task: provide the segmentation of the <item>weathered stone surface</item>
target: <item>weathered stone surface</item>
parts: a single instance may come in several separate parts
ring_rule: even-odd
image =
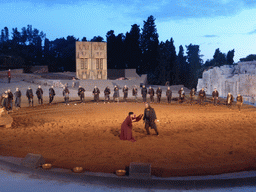
[[[198,79],[197,92],[202,88],[205,88],[207,94],[211,95],[212,92],[216,87],[219,92],[220,97],[226,97],[229,92],[235,97],[239,94],[243,95],[246,100],[251,102],[254,98],[256,94],[256,61],[249,62],[240,62],[235,65],[231,66],[227,65],[219,67],[215,67],[203,73],[203,77],[200,79]]]
[[[40,166],[45,163],[45,159],[41,156],[43,155],[37,154],[28,153],[24,159],[22,160],[21,165],[25,166],[26,167],[35,169],[36,168]]]
[[[130,177],[139,178],[144,178],[146,179],[151,177],[151,164],[145,163],[137,163],[134,162],[130,163],[129,171],[129,175]]]

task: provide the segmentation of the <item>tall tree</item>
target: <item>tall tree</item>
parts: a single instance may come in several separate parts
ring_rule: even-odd
[[[229,51],[228,50],[227,57],[227,64],[229,65],[233,65],[234,61],[234,54],[235,50],[234,49]]]
[[[217,66],[221,66],[226,64],[227,63],[226,56],[226,55],[219,50],[219,49],[218,47],[215,51],[213,58],[214,59],[214,63],[216,63],[213,65]]]
[[[115,35],[113,30],[111,30],[106,34],[108,46],[107,47],[107,54],[108,68],[113,69],[122,69],[126,68],[125,63],[125,59],[124,42],[125,37],[122,33],[115,36]]]
[[[49,58],[50,50],[50,42],[48,38],[45,38],[44,43],[44,58],[47,59]]]
[[[1,35],[0,42],[8,41],[9,39],[9,31],[7,27],[3,27],[5,28],[1,30]]]
[[[118,69],[124,69],[126,68],[125,63],[125,58],[124,41],[125,38],[124,35],[121,33],[117,35],[116,38],[115,43],[116,55],[115,59],[116,57],[116,65]]]
[[[114,33],[114,30],[109,30],[111,31],[108,31],[106,35],[107,43],[107,64],[109,69],[113,69],[117,68],[117,67],[115,56],[116,56],[115,49],[116,48],[115,45],[116,37]]]
[[[251,54],[249,55],[244,58],[240,58],[241,63],[242,62],[247,61],[252,61],[256,60],[256,54]]]
[[[23,27],[21,33],[21,42],[24,46],[25,45],[28,39],[27,30],[25,27]]]
[[[5,38],[4,29],[1,30],[1,35],[0,42],[4,42],[5,40]]]
[[[140,30],[139,25],[135,24],[133,25],[132,26],[130,32],[127,32],[126,35],[124,42],[124,47],[126,51],[125,52],[125,56],[126,68],[133,68],[137,69],[141,64],[141,58],[140,39]]]
[[[58,39],[58,38],[51,42],[50,43],[50,51],[52,55],[51,57],[54,58],[54,62],[51,63],[55,66],[51,66],[52,71],[53,70],[62,71],[75,71],[76,67],[75,58],[75,42],[79,40],[74,37],[75,36],[67,36],[67,38],[62,38]]]
[[[83,37],[81,41],[87,42],[87,38],[85,37]]]
[[[64,59],[65,63],[64,61],[65,66],[64,64],[64,70],[67,71],[75,71],[76,69],[76,58],[75,45],[77,40],[78,42],[78,39],[73,36],[67,36],[65,44],[67,45],[65,46],[63,51],[64,55],[63,59]]]
[[[4,27],[4,31],[5,35],[3,36],[5,36],[5,40],[3,41],[8,41],[9,39],[9,31],[7,27]]]
[[[171,84],[177,84],[178,82],[178,78],[179,70],[177,67],[177,57],[176,53],[173,39],[171,37],[171,41],[167,40],[165,42],[161,42],[158,47],[158,57],[157,64],[158,64],[155,70],[154,77],[155,78],[149,83],[155,83],[155,79],[159,79],[158,80],[156,83],[158,84],[164,85],[167,81]]]
[[[91,40],[91,42],[103,42],[104,38],[100,36],[94,36]]]
[[[197,84],[198,78],[200,74],[200,70],[202,63],[202,58],[201,60],[199,45],[195,45],[189,44],[191,45],[186,46],[187,50],[187,61],[189,65],[189,76],[188,74],[189,82],[188,87],[191,88],[195,88]]]
[[[160,42],[160,43],[158,47],[158,59],[157,61],[158,65],[156,67],[154,75],[156,77],[149,83],[155,84],[164,85],[170,76],[170,71],[167,71],[168,66],[169,68],[168,57],[169,55],[167,47],[165,42]]]
[[[187,85],[188,82],[187,81],[188,68],[187,64],[188,65],[186,61],[186,56],[184,56],[184,49],[182,45],[180,45],[179,48],[179,52],[177,58],[177,64],[179,67],[179,80],[181,84],[186,85]]]
[[[141,73],[148,73],[148,75],[153,73],[154,70],[157,65],[157,61],[158,53],[157,51],[159,42],[158,37],[158,35],[155,23],[155,19],[151,14],[144,23],[142,30],[141,39],[142,60],[142,64],[138,72]]]
[[[21,39],[21,35],[17,28],[18,27],[12,29],[12,42],[15,44],[20,44]]]
[[[27,30],[26,35],[27,33],[27,40],[29,45],[31,45],[33,42],[33,34],[32,25],[27,25],[27,29],[25,30]]]
[[[177,64],[177,59],[176,50],[174,45],[174,41],[172,37],[170,41],[167,40],[166,43],[168,50],[168,66],[167,71],[169,71],[169,75],[168,80],[171,84],[179,84],[179,66]]]

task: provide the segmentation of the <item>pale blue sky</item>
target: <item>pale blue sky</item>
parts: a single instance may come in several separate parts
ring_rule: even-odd
[[[0,0],[0,30],[7,26],[10,30],[16,26],[19,30],[29,24],[33,27],[43,31],[47,36],[51,40],[72,35],[80,39],[85,36],[89,40],[94,36],[100,35],[106,40],[105,35],[110,30],[114,30],[116,34],[129,32],[132,24],[137,24],[143,27],[143,20],[146,20],[148,16],[153,15],[156,19],[156,24],[160,41],[164,41],[173,37],[177,53],[179,45],[189,45],[190,43],[200,45],[201,54],[204,55],[203,60],[212,59],[215,49],[219,48],[222,52],[226,53],[230,50],[235,49],[235,61],[250,54],[256,54],[256,0],[171,0],[152,0],[150,1],[142,0],[52,0]]]

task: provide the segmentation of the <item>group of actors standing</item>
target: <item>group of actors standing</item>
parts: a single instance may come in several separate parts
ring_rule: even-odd
[[[157,99],[157,103],[161,103],[162,94],[162,90],[159,86],[156,91],[150,86],[148,90],[143,84],[141,91],[141,95],[144,103],[148,102],[147,101],[147,94],[150,98],[150,102],[154,103],[154,97],[156,93]],[[6,92],[0,95],[0,104],[8,110],[12,110],[13,95],[9,88]],[[14,94],[15,98],[15,106],[20,109],[21,97],[21,93],[19,89],[20,88],[16,88],[16,92]],[[206,99],[206,94],[203,87],[198,94],[198,102],[200,105],[203,104]],[[33,106],[33,92],[30,86],[27,90],[26,95],[28,99],[29,106]],[[40,85],[36,91],[36,94],[38,98],[38,103],[43,105],[43,91]],[[63,91],[64,102],[68,105],[69,101],[69,96],[70,92],[67,86],[64,86]],[[99,101],[100,90],[96,85],[93,90],[94,102],[98,103]],[[83,102],[85,101],[85,89],[79,85],[78,92],[78,96],[80,97],[80,101]],[[109,87],[107,86],[104,91],[104,102],[110,102],[110,96],[111,92]],[[214,105],[217,105],[219,98],[219,94],[216,87],[212,93],[212,97]],[[119,102],[119,87],[115,84],[113,97],[113,101]],[[185,92],[182,86],[178,92],[179,98],[179,103],[183,103],[185,99]],[[125,85],[122,90],[123,92],[123,98],[124,102],[127,102],[129,88]],[[230,93],[228,93],[226,103],[229,107],[232,106],[234,99],[233,95]],[[166,92],[167,104],[171,103],[172,97],[172,92],[169,86]],[[51,104],[53,100],[55,95],[55,91],[52,86],[49,90],[49,104]],[[243,98],[239,93],[236,99],[239,110],[240,112],[243,102]],[[138,100],[138,91],[137,86],[134,86],[132,90],[132,96],[134,96],[136,103]],[[194,87],[190,92],[190,104],[192,104],[195,99],[196,93]],[[8,84],[11,80],[11,72],[10,68],[7,72]]]
[[[0,104],[7,109],[5,110],[11,111],[13,107],[13,100],[15,95],[15,104],[16,108],[20,108],[21,98],[21,92],[18,87],[13,95],[9,89],[3,93],[0,97]],[[157,103],[161,103],[162,94],[162,90],[160,86],[155,90],[150,86],[148,90],[144,84],[141,89],[141,94],[143,102],[146,103],[147,101],[147,95],[149,95],[150,101],[152,103],[156,102],[154,98],[156,94],[157,99]],[[26,97],[28,98],[28,102],[29,106],[33,106],[33,98],[34,96],[32,88],[29,86],[26,92]],[[64,99],[66,105],[69,105],[69,96],[70,92],[68,86],[64,86],[62,92]],[[206,94],[203,87],[198,93],[198,102],[201,106],[206,99]],[[43,90],[39,84],[36,93],[38,100],[38,104],[43,104]],[[78,95],[82,104],[85,102],[85,89],[79,85],[78,91]],[[115,102],[119,102],[120,95],[119,94],[120,88],[116,85],[114,86],[113,101]],[[110,97],[111,91],[109,87],[107,86],[104,91],[104,103],[110,102]],[[100,90],[96,85],[92,92],[95,102],[98,103],[99,101]],[[213,104],[217,106],[219,99],[219,94],[216,87],[212,93]],[[185,100],[185,92],[182,86],[178,92],[179,97],[178,100],[179,103],[183,103]],[[49,105],[53,102],[55,95],[55,91],[52,85],[49,89]],[[172,100],[172,91],[169,86],[166,91],[166,95],[167,103],[170,104]],[[228,93],[226,101],[227,106],[231,107],[234,100],[234,96],[230,93]],[[129,88],[125,85],[122,89],[123,93],[123,101],[127,102]],[[194,87],[189,93],[190,101],[191,106],[195,100],[196,93]],[[132,89],[132,95],[134,98],[135,102],[138,102],[138,89],[135,85]],[[239,93],[236,99],[239,110],[240,112],[243,102],[243,98]]]
[[[16,109],[20,108],[21,106],[21,98],[22,94],[18,87],[16,90],[13,95],[10,89],[9,89],[2,94],[0,96],[0,105],[3,107],[8,111],[12,111],[13,109],[13,101],[15,96],[15,105]],[[29,106],[33,106],[34,102],[33,100],[34,96],[33,91],[30,86],[27,90],[26,93],[26,98],[27,96]],[[43,89],[40,87],[42,86],[38,86],[36,93],[38,100],[38,104],[42,105],[43,103]],[[51,104],[55,95],[55,92],[52,86],[49,90],[49,103]]]
[[[218,104],[219,98],[219,93],[216,88],[215,88],[213,92],[212,93],[212,99],[215,106]],[[199,98],[199,104],[201,104],[205,101],[206,97],[206,94],[203,87],[199,92],[198,94]],[[226,104],[229,108],[230,107],[233,105],[234,98],[233,95],[229,92],[226,99]],[[241,94],[238,94],[236,98],[236,103],[238,107],[240,113],[241,109],[243,102],[243,98]]]
[[[143,102],[146,103],[147,101],[147,96],[148,94],[150,98],[150,102],[154,103],[154,98],[156,94],[157,99],[157,103],[161,102],[162,95],[162,91],[161,87],[158,87],[156,91],[150,86],[148,90],[144,84],[141,89],[141,94]],[[119,102],[120,100],[120,93],[119,95],[120,88],[116,85],[114,86],[113,101],[115,102]],[[109,103],[110,102],[110,98],[111,92],[110,88],[107,86],[104,91],[104,103],[108,102]],[[94,100],[97,104],[99,101],[99,97],[100,91],[99,89],[96,85],[93,90]],[[125,85],[122,89],[123,95],[123,102],[127,102],[129,88]],[[132,95],[134,98],[135,102],[138,102],[138,94],[139,94],[137,86],[132,87]],[[171,103],[172,97],[172,92],[170,88],[171,87],[168,87],[166,92],[166,96],[168,104]],[[81,102],[84,102],[84,95],[85,89],[79,85],[78,94],[80,97]],[[180,100],[183,100],[185,97],[185,93],[182,87],[179,93],[180,97],[179,95]]]
[[[151,102],[154,102],[154,96],[155,92],[153,88],[151,87],[150,86],[148,91],[144,84],[141,90],[141,95],[143,99],[144,104],[145,103],[147,99],[147,93],[148,95],[149,93]],[[120,93],[119,95],[120,88],[116,85],[114,86],[113,101],[115,102],[119,102],[120,100]],[[104,90],[104,103],[108,103],[110,102],[110,98],[111,92],[110,88],[107,86]],[[100,92],[99,88],[96,86],[95,86],[92,93],[94,97],[94,100],[97,104],[99,102],[99,98]],[[85,90],[83,87],[79,86],[78,93],[81,102],[84,102],[85,94],[84,96]],[[129,88],[125,85],[122,89],[123,95],[123,101],[126,102],[127,102]],[[132,95],[134,98],[137,103],[138,101],[138,90],[137,86],[134,86],[132,90]],[[159,87],[156,91],[157,98],[157,102],[159,102],[160,104],[162,93],[162,89]],[[172,90],[171,92],[170,88],[169,86],[167,91],[166,92],[166,96],[169,104],[171,102],[172,94]]]
[[[85,92],[86,90],[81,86],[79,86],[78,91],[78,95],[82,104],[83,103],[85,102]],[[92,92],[92,93],[94,97],[94,101],[98,104],[98,103],[100,100],[99,98],[100,92],[99,88],[96,86],[95,86]],[[108,102],[109,104],[110,100],[111,89],[107,86],[104,91],[104,97],[105,95],[104,103]],[[70,94],[69,90],[67,86],[65,86],[63,90],[64,102],[65,100],[66,105],[68,105],[69,99],[69,94]],[[114,88],[113,100],[119,102],[119,89],[116,85]],[[125,85],[123,89],[124,97],[124,101],[127,102],[128,94],[128,87]]]

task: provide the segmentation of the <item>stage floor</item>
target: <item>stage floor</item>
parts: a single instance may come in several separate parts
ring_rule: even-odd
[[[138,115],[144,112],[144,104],[131,102],[125,103],[96,104],[92,103],[79,104],[78,102],[73,102],[68,105],[61,103],[49,105],[36,106],[32,108],[22,108],[10,114],[14,120],[12,128],[0,128],[0,155],[7,156],[24,157],[29,153],[41,154],[45,159],[55,167],[71,169],[76,166],[82,166],[85,171],[113,173],[118,169],[126,169],[131,162],[151,163],[152,175],[159,177],[210,175],[251,170],[255,170],[256,144],[256,132],[255,128],[256,120],[256,111],[254,107],[245,104],[240,114],[235,106],[230,109],[223,105],[215,107],[211,103],[204,106],[184,104],[152,104],[158,119],[157,125],[160,135],[156,137],[154,130],[150,130],[153,135],[147,136],[144,127],[143,121],[133,124],[133,135],[137,141],[133,142],[120,140],[119,135],[122,122],[131,110]]]

